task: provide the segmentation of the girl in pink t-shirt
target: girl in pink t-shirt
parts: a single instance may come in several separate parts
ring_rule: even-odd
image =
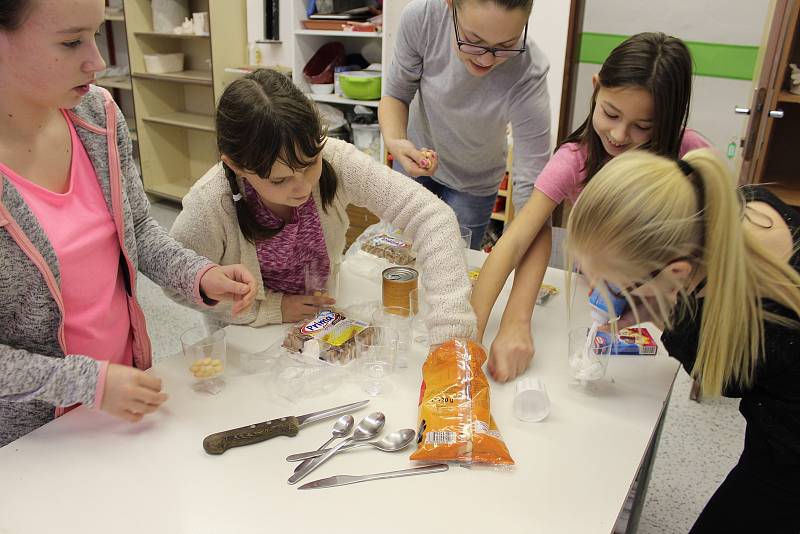
[[[575,202],[586,184],[611,158],[633,149],[644,149],[675,160],[691,150],[708,146],[708,142],[695,132],[686,128],[691,94],[692,62],[688,49],[681,40],[661,33],[640,33],[629,38],[613,50],[592,80],[594,88],[589,115],[581,126],[562,143],[537,179],[533,195],[498,242],[485,264],[472,295],[472,303],[478,319],[479,339],[481,339],[491,310],[510,272],[516,268],[515,282],[496,337],[491,346],[488,370],[497,381],[508,381],[525,371],[534,353],[530,324],[533,308],[550,256],[552,240],[549,218],[556,207],[566,199]]]

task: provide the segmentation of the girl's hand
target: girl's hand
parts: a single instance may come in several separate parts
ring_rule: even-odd
[[[139,422],[144,415],[155,412],[166,399],[167,395],[161,392],[161,379],[134,368],[117,364],[109,364],[107,371],[104,393],[101,409],[111,414],[132,422]]]
[[[206,297],[215,301],[230,300],[234,301],[232,311],[233,317],[245,311],[253,304],[257,291],[257,284],[251,273],[241,264],[218,266],[208,270],[200,280],[200,287]]]
[[[525,371],[533,358],[535,349],[529,328],[518,328],[514,327],[506,329],[502,327],[492,343],[487,368],[490,375],[497,381],[503,383],[514,379]]]
[[[296,322],[303,319],[310,319],[316,316],[321,308],[335,304],[335,299],[322,295],[318,296],[306,295],[290,295],[284,294],[282,298],[281,307],[283,322]]]
[[[434,175],[438,167],[438,158],[436,152],[426,149],[419,150],[412,142],[406,139],[398,139],[387,144],[387,149],[392,155],[402,166],[411,177],[430,176]]]

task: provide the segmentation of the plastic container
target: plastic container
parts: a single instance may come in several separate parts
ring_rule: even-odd
[[[303,73],[307,81],[311,84],[333,84],[334,80],[334,68],[343,64],[346,56],[344,46],[341,42],[331,42],[321,46],[304,67]]]
[[[184,53],[170,53],[168,54],[160,54],[144,55],[145,69],[147,73],[158,74],[164,73],[179,72],[184,70]]]
[[[330,83],[326,83],[324,84],[310,84],[310,88],[312,93],[321,95],[333,93],[334,89],[334,84]]]
[[[195,391],[210,394],[216,394],[221,391],[225,384],[223,376],[227,361],[227,355],[225,331],[221,329],[209,331],[206,326],[198,326],[185,331],[180,338],[187,369],[194,380],[192,386]]]
[[[540,378],[527,377],[519,380],[516,384],[516,392],[513,403],[513,409],[515,417],[520,420],[528,422],[538,422],[546,418],[550,411],[550,400],[544,383]]]
[[[381,98],[381,73],[373,71],[353,71],[340,73],[339,77],[339,81],[343,95],[351,99],[362,100],[376,100]]]
[[[353,144],[361,150],[376,159],[379,159],[380,153],[380,128],[378,124],[351,124],[353,135]]]

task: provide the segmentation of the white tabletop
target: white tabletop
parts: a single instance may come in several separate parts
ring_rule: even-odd
[[[330,435],[333,419],[304,427],[296,438],[283,437],[210,457],[202,450],[202,438],[211,433],[287,415],[298,415],[367,398],[355,383],[344,383],[331,394],[290,404],[268,395],[266,375],[247,375],[229,365],[228,385],[218,396],[204,396],[190,390],[190,376],[179,356],[153,367],[171,397],[162,410],[136,425],[81,408],[0,449],[0,533],[168,533],[359,532],[492,533],[497,532],[610,533],[652,437],[678,368],[661,346],[657,357],[618,357],[610,362],[608,374],[613,380],[591,396],[567,386],[567,319],[563,271],[550,269],[544,281],[560,288],[561,293],[536,311],[533,329],[538,353],[527,375],[544,379],[553,405],[549,417],[539,424],[517,421],[512,414],[513,384],[491,384],[492,412],[517,465],[513,472],[452,468],[447,473],[372,482],[322,490],[300,491],[286,483],[294,465],[285,462],[286,455],[319,447]],[[388,398],[376,398],[354,415],[356,420],[377,409],[387,414],[385,431],[416,427],[423,349],[419,347],[408,369],[392,377],[395,392]],[[337,474],[359,474],[408,468],[411,449],[393,455],[363,448],[339,455],[298,484]],[[230,353],[260,351],[281,335],[279,327],[260,328],[228,327]],[[341,283],[344,304],[379,298],[379,284],[343,272]],[[491,319],[486,339],[493,338],[510,285],[509,281]],[[575,316],[585,318],[583,298]],[[473,265],[482,257],[472,254]]]

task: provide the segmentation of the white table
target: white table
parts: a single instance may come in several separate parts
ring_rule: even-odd
[[[279,438],[210,457],[200,446],[206,434],[286,415],[297,415],[366,398],[356,384],[345,384],[329,395],[301,402],[294,406],[268,400],[265,375],[246,375],[231,368],[226,389],[215,397],[198,395],[189,388],[190,377],[178,356],[154,367],[171,397],[162,410],[134,425],[81,408],[0,449],[0,533],[179,533],[374,532],[384,534],[407,532],[444,533],[610,533],[639,468],[648,459],[678,366],[661,346],[658,356],[612,359],[607,373],[614,380],[592,397],[567,387],[567,321],[563,271],[549,270],[545,280],[563,291],[536,312],[533,326],[538,354],[528,372],[545,380],[553,404],[550,416],[541,423],[521,423],[512,415],[513,384],[492,384],[492,412],[517,465],[513,472],[453,468],[446,473],[302,492],[285,483],[293,467],[283,459],[289,454],[316,448],[329,437],[333,419],[305,427],[296,438]],[[391,398],[377,398],[355,415],[357,420],[375,409],[386,413],[386,430],[416,427],[418,394],[424,355],[421,348],[408,369],[392,378],[395,389]],[[302,483],[336,474],[358,474],[407,468],[410,449],[393,455],[365,449],[339,455],[305,479]],[[228,327],[230,352],[261,350],[277,338],[281,329]],[[342,301],[371,300],[379,296],[379,284],[342,273]],[[509,282],[490,322],[487,339],[492,339],[510,286]],[[575,316],[586,317],[582,297]],[[483,260],[475,253],[471,264]]]

